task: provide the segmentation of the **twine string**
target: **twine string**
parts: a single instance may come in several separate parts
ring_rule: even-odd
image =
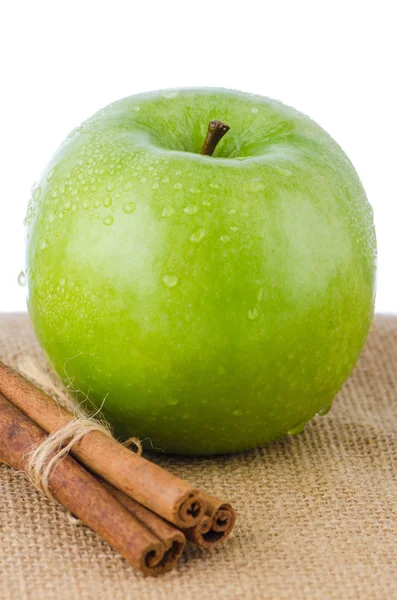
[[[99,410],[92,416],[88,415],[71,395],[61,382],[55,378],[54,374],[47,370],[40,368],[32,357],[27,356],[18,363],[18,369],[24,376],[50,396],[60,405],[74,414],[73,420],[64,427],[51,433],[29,456],[27,463],[27,473],[33,484],[50,500],[56,502],[50,490],[49,478],[54,472],[60,461],[69,454],[75,444],[91,431],[99,431],[109,437],[113,437],[110,426],[102,417],[100,421],[95,417]],[[122,443],[129,448],[134,444],[138,455],[142,455],[142,445],[138,437],[131,437]],[[71,515],[71,521],[76,523],[80,522]]]
[[[99,431],[111,437],[111,433],[106,426],[92,418],[77,417],[64,427],[51,433],[29,456],[27,467],[27,471],[28,475],[35,487],[41,491],[52,501],[56,501],[50,490],[49,481],[50,476],[55,470],[60,461],[69,454],[73,446],[86,435],[93,431]]]

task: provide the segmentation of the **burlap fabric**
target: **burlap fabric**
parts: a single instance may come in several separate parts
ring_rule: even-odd
[[[361,360],[327,416],[312,420],[301,435],[284,439],[260,449],[230,457],[199,459],[160,458],[160,463],[195,484],[235,503],[239,518],[234,536],[219,550],[207,552],[189,546],[177,570],[158,579],[145,579],[86,527],[71,524],[60,506],[51,503],[32,487],[23,474],[0,464],[0,600],[134,600],[138,599],[169,600],[207,598],[216,600],[251,599],[397,599],[397,318],[377,317]],[[26,315],[1,315],[0,320],[0,359],[15,365],[20,357],[27,354],[41,356]]]

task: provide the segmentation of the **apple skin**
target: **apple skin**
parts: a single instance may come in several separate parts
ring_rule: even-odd
[[[27,270],[29,311],[40,342],[59,376],[82,398],[88,397],[103,411],[120,437],[137,435],[167,453],[194,454],[227,453],[251,448],[289,433],[297,433],[316,413],[325,413],[358,359],[373,317],[376,245],[372,211],[352,164],[334,140],[308,117],[272,99],[230,90],[193,88],[145,93],[120,100],[103,109],[71,133],[56,153],[33,192],[27,215]],[[212,157],[198,154],[211,118],[222,120],[231,127]]]

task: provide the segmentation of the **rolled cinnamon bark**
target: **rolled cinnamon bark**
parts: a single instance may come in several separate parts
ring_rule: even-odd
[[[204,548],[214,548],[222,544],[230,534],[234,527],[236,519],[236,512],[231,505],[215,497],[205,495],[205,499],[207,504],[206,514],[201,521],[195,526],[185,531],[186,538]]]
[[[188,483],[155,464],[132,452],[110,437],[98,431],[91,431],[75,444],[70,452],[90,470],[130,497],[173,524],[183,529],[192,527],[200,522],[205,513],[206,505],[202,494]],[[75,418],[69,411],[61,406],[52,398],[37,388],[13,369],[0,361],[0,391],[9,401],[49,434],[69,424]]]
[[[137,519],[158,538],[162,540],[165,548],[165,556],[177,560],[181,555],[185,545],[186,539],[183,532],[164,520],[159,516],[118,490],[103,480],[102,484],[119,502],[123,506]]]
[[[171,570],[180,554],[180,545],[178,551],[170,552],[163,542],[113,496],[104,487],[95,477],[88,472],[70,456],[65,456],[49,475],[48,484],[53,497],[97,533],[135,567],[147,575],[156,575]],[[0,394],[0,457],[4,462],[18,470],[26,471],[29,456],[47,437],[44,431]]]

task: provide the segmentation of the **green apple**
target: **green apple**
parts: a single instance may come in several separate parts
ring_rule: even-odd
[[[103,109],[70,134],[55,155],[33,192],[27,215],[28,238],[27,253],[28,308],[38,337],[57,373],[81,399],[89,399],[102,409],[120,437],[137,435],[164,452],[191,454],[225,453],[247,449],[299,430],[316,414],[324,414],[358,359],[373,317],[376,246],[372,212],[359,179],[349,159],[330,136],[306,116],[269,98],[222,89],[180,89],[141,94],[120,100]],[[221,119],[231,127],[211,156],[199,154],[211,119]]]

